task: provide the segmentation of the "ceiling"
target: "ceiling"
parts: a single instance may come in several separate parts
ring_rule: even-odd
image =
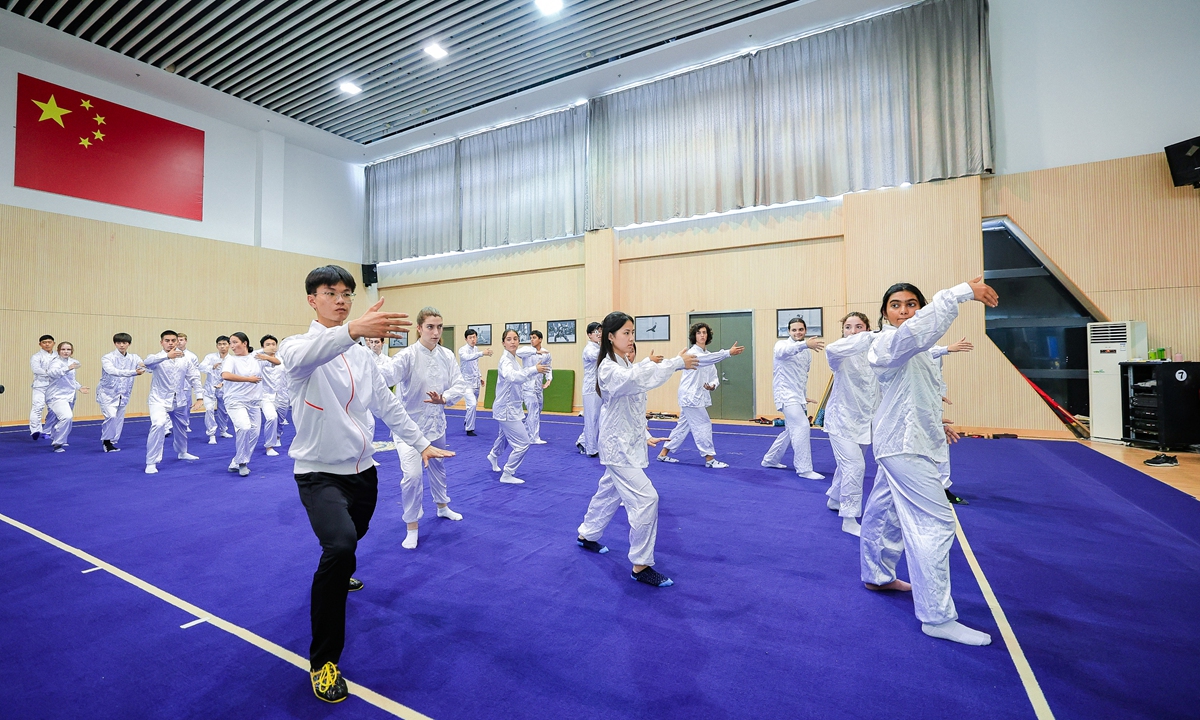
[[[575,74],[782,6],[804,3],[799,0],[564,0],[565,7],[555,15],[544,16],[531,0],[406,0],[131,0],[5,0],[5,10],[357,143],[367,144]],[[436,61],[422,50],[435,41],[450,54]],[[354,97],[337,89],[342,81],[352,81],[364,90]]]

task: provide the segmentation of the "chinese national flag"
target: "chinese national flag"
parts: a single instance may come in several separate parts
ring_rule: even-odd
[[[202,131],[22,74],[18,75],[14,184],[18,186],[196,220],[203,220],[204,135]]]

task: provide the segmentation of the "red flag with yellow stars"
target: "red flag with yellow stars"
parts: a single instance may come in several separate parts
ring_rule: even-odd
[[[203,131],[25,75],[18,74],[15,162],[15,185],[23,187],[196,220],[203,220],[204,135]]]

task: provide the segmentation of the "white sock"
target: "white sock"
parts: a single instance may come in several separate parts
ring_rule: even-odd
[[[496,456],[489,453],[487,457],[489,461],[494,472],[501,472],[502,468],[498,465]]]
[[[840,502],[832,497],[829,497],[827,501],[827,507],[832,510],[840,510]]]
[[[152,464],[146,466],[145,470],[145,474],[154,474],[158,472],[156,465]]]
[[[462,520],[462,515],[454,511],[447,506],[445,507],[439,507],[436,513],[438,517],[444,518],[456,521]]]
[[[825,476],[815,472],[816,471],[810,471],[805,473],[797,473],[800,477],[813,480],[821,480],[825,479]]]
[[[781,469],[786,469],[787,466],[781,463],[769,461],[765,459],[760,463],[762,467]]]
[[[861,529],[859,524],[855,518],[851,517],[846,517],[842,519],[842,531],[859,538]]]
[[[940,624],[922,623],[922,631],[928,636],[948,640],[966,645],[979,646],[985,646],[991,644],[991,638],[989,634],[972,629],[952,620]]]
[[[522,484],[526,481],[506,473],[500,479],[500,483],[513,484]]]
[[[406,537],[402,543],[402,547],[406,549],[416,549],[418,542],[418,529],[411,529],[407,531]]]

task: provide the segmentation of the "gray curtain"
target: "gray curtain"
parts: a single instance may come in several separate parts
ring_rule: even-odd
[[[440,253],[461,249],[460,206],[457,164],[458,160],[457,141],[443,144],[366,167],[366,184],[368,224],[366,262],[379,262]]]
[[[464,138],[459,143],[460,181],[462,204],[462,250],[468,250],[581,234],[584,227],[586,141],[588,109],[585,105]]]

